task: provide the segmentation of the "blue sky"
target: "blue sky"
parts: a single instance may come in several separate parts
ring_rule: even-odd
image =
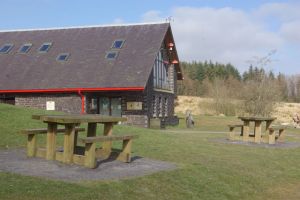
[[[262,0],[241,1],[233,0],[145,0],[125,0],[105,1],[87,0],[83,1],[75,0],[0,0],[1,11],[0,15],[2,19],[0,23],[0,30],[52,27],[57,27],[122,23],[133,23],[163,21],[170,16],[175,20],[171,22],[180,60],[189,61],[197,60],[201,61],[208,60],[225,63],[230,62],[242,71],[246,70],[250,64],[260,66],[259,60],[266,56],[271,52],[275,52],[270,57],[271,62],[262,66],[263,67],[276,73],[281,72],[288,74],[300,73],[299,67],[300,59],[300,2],[296,0],[276,0],[272,1]]]

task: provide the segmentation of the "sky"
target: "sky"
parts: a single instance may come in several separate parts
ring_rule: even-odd
[[[230,62],[243,73],[251,65],[264,68],[275,73],[283,73],[289,75],[300,74],[300,0],[221,0],[117,0],[111,1],[91,0],[0,0],[1,13],[0,30],[43,28],[79,26],[115,24],[159,22],[169,20],[171,24],[180,61],[203,61],[208,60],[225,64]]]

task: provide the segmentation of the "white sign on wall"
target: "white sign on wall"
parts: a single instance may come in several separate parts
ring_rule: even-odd
[[[47,101],[46,104],[46,110],[55,110],[55,102],[53,101]]]

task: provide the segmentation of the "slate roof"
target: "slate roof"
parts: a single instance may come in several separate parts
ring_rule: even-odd
[[[9,43],[15,44],[13,48],[8,54],[0,54],[0,90],[26,90],[43,89],[66,88],[107,88],[130,87],[145,87],[152,69],[156,55],[170,27],[170,23],[159,23],[155,24],[146,24],[88,27],[17,31],[0,32],[0,46]],[[116,39],[125,39],[124,46],[119,50],[119,54],[116,60],[109,60],[105,58],[107,52],[111,50],[111,46]],[[39,53],[38,50],[44,42],[53,42],[49,52],[45,53]],[[19,48],[25,43],[32,43],[33,45],[28,53],[24,54],[18,53]],[[69,59],[65,62],[60,62],[56,60],[57,56],[61,53],[70,53]]]

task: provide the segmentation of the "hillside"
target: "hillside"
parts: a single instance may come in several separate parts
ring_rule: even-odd
[[[194,115],[216,115],[216,114],[213,108],[213,100],[209,98],[196,97],[190,96],[178,96],[178,97],[175,109],[175,113],[180,113],[184,114],[187,110],[191,110]],[[292,116],[296,113],[300,114],[300,103],[285,103],[283,102],[278,104],[276,108],[274,113],[272,115],[277,118],[279,122],[290,123],[292,123]]]

